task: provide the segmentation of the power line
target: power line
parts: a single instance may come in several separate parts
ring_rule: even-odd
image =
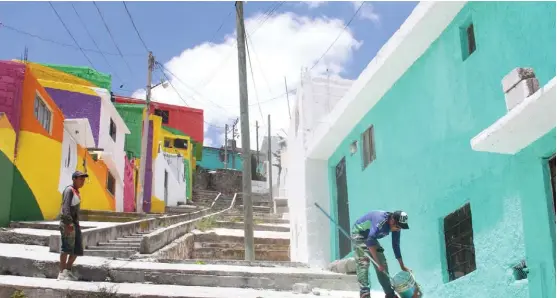
[[[118,52],[120,56],[125,63],[128,69],[133,76],[133,72],[131,69],[131,68],[128,63],[125,59],[113,36],[108,25],[107,24],[101,11],[99,7],[96,2],[97,1],[93,1],[93,3],[95,6],[102,21]]]
[[[42,41],[47,42],[61,46],[78,50],[81,48],[71,44],[69,44],[51,39],[19,29],[4,23],[0,23],[0,28],[4,28],[22,35],[24,35],[38,39]],[[81,50],[88,52],[102,54],[115,56],[119,56],[119,54],[110,52],[102,51],[96,50],[98,49],[93,49],[82,47]],[[133,56],[135,57],[138,56],[145,56],[142,54],[126,54],[124,55],[129,57]]]
[[[202,98],[206,100],[211,103],[217,107],[221,109],[225,112],[229,112],[225,108],[216,103],[209,99],[204,97],[202,94],[186,83],[176,75],[168,69],[161,63],[159,62],[155,62],[164,70],[162,71],[167,72],[179,81],[181,84],[190,89],[195,93],[199,95]],[[192,99],[197,101],[192,95]]]
[[[49,1],[49,3],[51,7],[62,24],[65,29],[73,40],[82,53],[89,63],[93,68],[94,69],[96,69],[92,62],[89,58],[85,53],[69,29],[64,22],[60,15],[55,8],[52,3],[52,2]]]
[[[73,3],[72,2],[72,7],[78,18],[88,35],[91,39],[96,48],[101,54],[107,64],[117,78],[122,82],[124,82],[123,81],[116,71],[112,66],[105,55],[103,54],[91,33],[90,32],[87,27],[81,16],[77,10]]]
[[[366,2],[364,1],[363,0],[361,4],[359,7],[351,18],[347,23],[333,42],[322,55],[315,63],[310,69],[311,71],[315,66],[319,65],[318,64],[321,60],[328,52],[338,40],[340,37],[345,31],[357,15],[362,8],[363,6]]]
[[[133,18],[127,6],[125,1],[122,1],[123,4],[130,20],[140,40],[148,53],[149,51],[149,50],[145,42],[141,36],[138,29],[133,20]]]
[[[211,75],[206,78],[203,82],[195,88],[203,88],[207,85],[214,79],[221,69],[223,65],[227,62],[234,52],[232,49],[229,53],[218,65],[211,73]],[[261,19],[267,16],[264,20],[260,21],[259,25],[249,34],[253,35],[271,16],[285,1],[283,1],[269,8],[265,14],[259,16],[257,20]],[[236,44],[236,40],[229,45],[233,49]],[[246,31],[246,35],[248,34]]]
[[[251,74],[255,92],[257,102],[262,122],[264,122],[264,117],[262,111],[261,106],[259,103],[259,99],[256,86],[254,72],[253,73],[253,68],[251,60],[249,47],[249,43],[246,43],[246,49],[249,63],[250,69]]]
[[[233,11],[231,10],[226,17],[225,17],[220,25],[216,31],[209,40],[212,41],[220,31],[223,27],[227,19],[228,18],[229,18]]]
[[[160,64],[157,64],[157,65],[169,84],[175,92],[184,103],[186,106],[190,107],[190,106],[180,93],[174,86],[164,71]],[[225,127],[215,125],[210,123],[205,120],[202,121],[207,124],[216,128],[222,129]]]

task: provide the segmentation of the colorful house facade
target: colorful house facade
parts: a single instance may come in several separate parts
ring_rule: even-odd
[[[65,118],[76,119],[86,119],[93,137],[93,142],[88,144],[90,150],[96,151],[97,158],[102,160],[107,169],[105,174],[108,194],[113,197],[115,203],[113,211],[124,212],[124,183],[126,163],[124,148],[126,134],[131,133],[111,101],[111,95],[109,90],[95,86],[94,81],[100,82],[100,78],[107,78],[103,81],[110,81],[110,77],[88,68],[86,73],[84,67],[60,66],[56,69],[52,67],[33,63],[27,63],[32,71],[36,71],[39,81],[45,88],[58,107],[63,111]],[[69,82],[64,75],[69,75],[73,76],[72,72],[81,74],[82,78],[75,77],[73,81]],[[68,128],[72,131],[81,128],[75,123]],[[72,147],[65,146],[63,150],[68,150]],[[59,69],[70,72],[69,74],[58,70]]]
[[[555,178],[555,77],[555,3],[543,2],[423,2],[418,5],[403,25],[383,47],[346,93],[299,147],[289,141],[289,154],[288,195],[293,204],[304,208],[290,208],[291,220],[298,219],[292,228],[292,234],[303,232],[298,243],[292,245],[292,259],[323,266],[330,261],[350,255],[350,243],[314,204],[318,202],[344,229],[349,229],[354,221],[370,210],[404,210],[409,214],[410,230],[402,231],[401,248],[405,264],[412,270],[429,297],[555,297]],[[390,238],[382,241],[393,274],[399,269],[390,248]],[[303,121],[295,116],[291,128],[292,135],[303,134],[296,123]],[[323,224],[330,225],[330,234],[322,235]],[[534,73],[521,71],[516,68],[532,68]]]
[[[67,119],[61,110],[35,75],[30,65],[11,61],[1,61],[0,66],[0,101],[1,125],[2,153],[0,157],[2,165],[0,172],[3,178],[1,207],[2,211],[0,221],[3,226],[10,221],[33,220],[52,220],[58,215],[61,201],[61,189],[67,182],[67,174],[76,170],[86,171],[90,176],[82,190],[82,208],[98,210],[115,210],[115,198],[107,194],[106,185],[107,166],[100,160],[95,161],[87,149],[87,142],[92,142],[92,135],[87,121],[83,119]],[[66,145],[73,154],[64,154]],[[81,136],[72,140],[72,136],[77,134]]]

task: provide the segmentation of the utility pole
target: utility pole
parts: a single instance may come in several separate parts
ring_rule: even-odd
[[[257,168],[259,165],[259,134],[258,135],[259,128],[258,121],[256,121],[256,148],[257,154],[256,158]]]
[[[227,169],[228,169],[228,148],[228,124],[225,124],[225,135],[224,154],[224,168]]]
[[[233,140],[232,145],[232,153],[233,151],[232,158],[232,168],[235,169],[236,169],[236,144],[237,130],[236,126],[237,126],[239,119],[237,118],[233,124],[232,129],[232,136]]]
[[[253,219],[252,201],[251,176],[250,140],[249,123],[248,92],[247,87],[246,58],[245,30],[244,21],[243,2],[236,0],[237,24],[237,36],[238,58],[239,82],[240,108],[242,140],[243,165],[242,190],[242,194],[244,210],[244,228],[245,250],[245,261],[255,261],[254,244]]]
[[[286,77],[284,77],[285,87],[286,91],[287,101],[288,107],[289,119],[291,119],[291,110],[289,100],[289,94],[287,86]]]
[[[273,167],[272,160],[271,136],[271,116],[269,113],[268,118],[268,146],[267,150],[268,158],[268,173],[269,189],[270,201],[273,202],[273,188],[272,182],[273,184],[272,175],[272,171]]]
[[[143,131],[141,145],[140,171],[139,175],[140,183],[140,187],[139,194],[136,199],[136,212],[143,213],[143,198],[145,191],[145,178],[146,172],[147,152],[149,129],[150,119],[149,121],[150,107],[150,103],[152,83],[152,74],[155,62],[154,57],[151,52],[149,52],[148,61],[148,70],[146,90],[145,110],[145,116],[143,126]]]

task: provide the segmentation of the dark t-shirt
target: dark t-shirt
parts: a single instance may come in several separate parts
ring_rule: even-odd
[[[79,191],[72,186],[67,186],[63,192],[62,196],[61,217],[60,215],[61,221],[65,224],[74,224],[79,225],[80,198]],[[77,199],[77,204],[72,204],[72,201],[74,201],[74,198]]]

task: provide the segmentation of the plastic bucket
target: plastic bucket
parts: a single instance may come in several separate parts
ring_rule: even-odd
[[[401,271],[395,275],[392,279],[392,283],[394,290],[398,293],[401,298],[412,298],[412,297],[417,289],[417,284],[415,280],[413,275],[409,272]]]

